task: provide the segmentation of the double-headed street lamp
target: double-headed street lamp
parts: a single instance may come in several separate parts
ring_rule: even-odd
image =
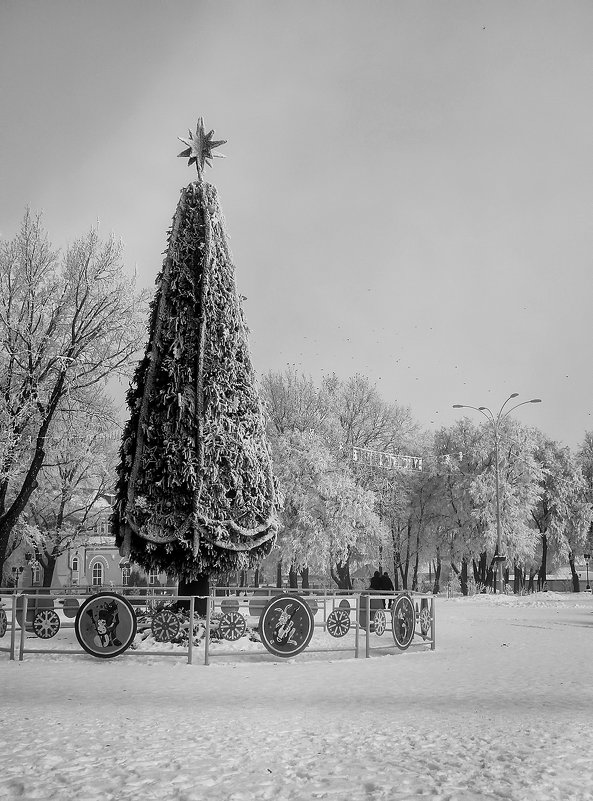
[[[542,399],[536,398],[521,402],[510,408],[504,411],[507,403],[518,396],[518,393],[512,393],[503,404],[496,415],[486,406],[477,407],[468,405],[454,404],[452,408],[463,408],[472,409],[478,411],[486,417],[493,427],[495,440],[495,471],[496,493],[496,518],[497,534],[496,551],[494,557],[495,566],[494,587],[494,592],[496,594],[499,569],[502,569],[502,563],[506,560],[506,556],[501,553],[501,519],[500,496],[499,465],[499,434],[501,422],[515,409],[522,405],[533,403],[540,403]]]

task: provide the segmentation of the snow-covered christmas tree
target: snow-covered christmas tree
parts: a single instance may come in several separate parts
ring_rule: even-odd
[[[210,575],[254,564],[271,550],[277,528],[276,491],[262,410],[249,353],[247,333],[225,233],[223,219],[215,187],[203,181],[203,170],[222,141],[213,141],[213,130],[206,135],[201,117],[181,154],[197,167],[198,178],[182,190],[168,238],[168,246],[152,304],[148,343],[128,391],[129,419],[123,432],[114,519],[116,537],[122,553],[145,568],[166,571],[180,579],[180,592],[203,593]]]

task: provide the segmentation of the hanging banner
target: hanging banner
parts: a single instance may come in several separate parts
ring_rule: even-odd
[[[388,470],[397,469],[418,471],[422,471],[422,458],[408,455],[395,454],[369,449],[357,447],[352,447],[352,460],[359,463]]]

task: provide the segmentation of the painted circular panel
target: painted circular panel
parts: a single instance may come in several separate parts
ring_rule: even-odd
[[[240,607],[239,599],[229,597],[225,598],[221,601],[220,607],[223,613],[226,612],[238,612]]]
[[[272,654],[282,657],[292,657],[302,652],[308,645],[313,634],[314,626],[313,615],[309,606],[301,597],[294,595],[280,595],[269,602],[261,615],[259,629],[262,641],[265,646]]]
[[[80,644],[87,653],[100,658],[109,658],[117,656],[125,651],[131,644],[135,636],[137,628],[136,616],[130,603],[122,596],[109,592],[103,592],[89,597],[79,608],[75,622],[75,633]]]
[[[151,622],[151,631],[154,637],[157,642],[168,642],[178,635],[180,628],[180,623],[177,615],[170,610],[165,609],[160,611],[153,616]]]
[[[269,602],[270,596],[266,592],[256,591],[249,601],[248,607],[250,616],[259,618],[261,614]]]
[[[349,611],[343,609],[337,608],[330,613],[327,619],[327,629],[330,635],[333,637],[339,638],[345,636],[349,630],[351,624]]]
[[[414,606],[410,597],[406,595],[402,595],[396,601],[393,609],[392,618],[392,631],[396,646],[402,650],[407,649],[411,643],[414,636],[415,620],[415,611]]]
[[[57,634],[60,628],[60,620],[56,612],[52,610],[46,609],[38,612],[35,617],[33,623],[33,629],[38,638],[47,639],[51,638]]]
[[[74,618],[78,611],[80,604],[77,598],[70,597],[65,597],[62,602],[64,614],[67,618]]]
[[[246,622],[244,616],[238,612],[232,611],[224,614],[220,620],[219,625],[219,632],[223,639],[230,641],[235,641],[241,638],[246,633]]]
[[[7,628],[7,617],[6,612],[2,609],[0,609],[0,639],[5,635]]]
[[[312,612],[313,616],[315,616],[319,610],[319,605],[318,601],[316,597],[311,597],[306,599],[306,601]]]

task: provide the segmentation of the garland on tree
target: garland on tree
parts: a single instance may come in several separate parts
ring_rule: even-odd
[[[168,572],[184,580],[252,565],[271,551],[277,529],[276,488],[265,430],[265,421],[256,387],[249,353],[247,331],[237,291],[216,189],[201,180],[201,168],[211,155],[211,132],[205,137],[201,118],[194,138],[190,132],[189,150],[184,152],[198,167],[198,180],[183,189],[168,237],[168,247],[151,308],[149,339],[144,357],[139,363],[127,395],[130,416],[123,431],[113,524],[121,552],[145,568]]]

